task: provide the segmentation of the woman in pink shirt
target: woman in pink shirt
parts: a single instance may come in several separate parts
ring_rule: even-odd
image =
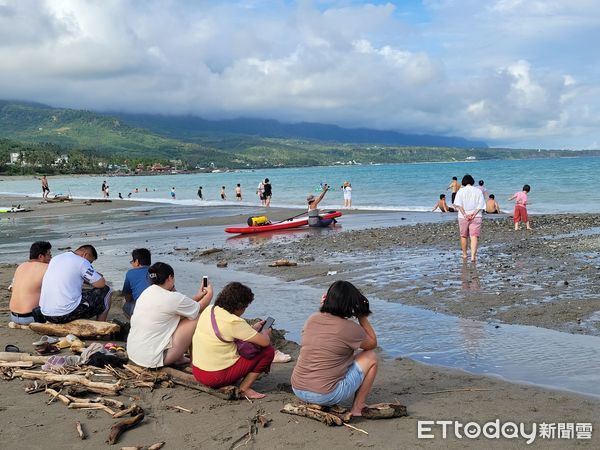
[[[527,230],[531,230],[530,224],[526,207],[528,198],[528,194],[530,191],[530,187],[527,183],[523,187],[522,191],[515,193],[508,201],[515,200],[515,205],[513,217],[515,231],[519,230],[519,223],[521,222],[525,223]]]

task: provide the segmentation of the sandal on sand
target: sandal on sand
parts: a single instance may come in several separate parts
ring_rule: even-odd
[[[33,346],[42,346],[46,344],[54,344],[58,342],[59,341],[56,337],[52,337],[44,335],[37,341],[32,343]]]
[[[290,362],[292,358],[289,354],[286,354],[278,350],[275,350],[275,354],[274,356],[273,363],[285,363]]]
[[[42,355],[46,355],[60,352],[60,350],[57,346],[53,344],[46,343],[42,345],[40,345],[35,347],[35,351],[39,354]]]
[[[11,344],[7,344],[9,345],[6,345],[4,351],[7,352],[20,353],[20,349],[15,345]]]

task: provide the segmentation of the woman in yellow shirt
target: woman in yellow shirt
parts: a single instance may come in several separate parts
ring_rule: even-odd
[[[268,373],[274,357],[274,349],[270,344],[271,329],[259,331],[265,321],[260,321],[251,327],[241,316],[255,297],[250,288],[238,282],[233,282],[226,285],[217,298],[213,307],[206,308],[200,316],[193,338],[193,374],[200,383],[215,388],[233,384],[242,379],[239,387],[242,394],[251,399],[264,398],[265,394],[254,391],[251,387],[261,373]],[[234,340],[250,342],[262,348],[257,355],[250,359],[240,356]]]

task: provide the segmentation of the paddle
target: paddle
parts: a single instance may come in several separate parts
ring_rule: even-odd
[[[292,220],[306,214],[308,214],[307,211],[305,211],[301,213],[292,217],[288,218],[278,222],[275,222],[275,224],[277,224]]]

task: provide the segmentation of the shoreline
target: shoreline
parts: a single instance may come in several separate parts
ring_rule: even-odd
[[[330,428],[320,423],[279,413],[279,409],[294,398],[288,385],[292,364],[275,365],[272,374],[258,382],[257,388],[269,394],[265,401],[230,403],[178,387],[151,392],[140,388],[126,394],[137,398],[150,413],[141,426],[127,432],[119,445],[145,445],[164,440],[170,448],[210,447],[227,448],[247,430],[247,419],[262,407],[273,421],[272,426],[260,431],[255,440],[255,448],[277,449],[285,446],[315,448],[326,442],[333,448],[365,446],[390,449],[401,438],[404,446],[413,448],[433,445],[446,448],[530,448],[524,440],[442,439],[438,430],[434,440],[417,440],[417,420],[452,420],[484,422],[495,420],[531,423],[594,423],[592,441],[536,438],[538,448],[599,447],[598,418],[600,414],[600,399],[564,391],[508,381],[494,376],[476,375],[465,371],[421,363],[405,358],[383,359],[369,403],[399,400],[408,407],[409,417],[384,421],[360,420],[352,424],[369,432],[369,436],[344,428]],[[406,225],[382,229],[378,228],[308,234],[275,243],[258,240],[222,241],[223,251],[199,260],[211,266],[224,256],[234,270],[275,276],[281,279],[295,279],[313,286],[324,286],[338,277],[355,278],[363,260],[370,255],[381,264],[396,257],[401,250],[414,259],[413,266],[422,264],[420,255],[429,253],[433,245],[445,255],[420,268],[426,274],[448,262],[456,252],[456,223]],[[117,255],[128,254],[132,245],[143,244],[145,236],[117,239],[116,230],[133,219],[157,233],[176,230],[184,235],[212,226],[240,220],[239,215],[186,219],[182,208],[152,208],[142,211],[127,211],[132,202],[128,200],[126,208],[121,202],[91,204],[48,204],[40,213],[55,215],[67,240],[75,245],[84,236],[93,243],[103,238],[102,247],[120,249]],[[77,444],[82,448],[98,448],[112,422],[104,413],[69,410],[60,404],[45,405],[47,398],[44,394],[26,395],[22,389],[22,381],[0,381],[0,391],[6,407],[0,410],[3,425],[0,438],[21,443],[20,448],[39,448],[37,442],[44,442],[53,449],[73,446],[72,423],[80,419],[91,433],[90,439]],[[543,238],[551,230],[555,233],[586,229],[584,225],[598,221],[596,216],[544,217],[533,235],[519,235],[524,241],[514,239],[514,233],[504,230],[507,218],[486,222],[483,233],[494,234],[498,241],[484,241],[485,250],[480,261],[482,271],[492,267],[492,255],[497,245],[523,247],[530,250],[534,259],[550,249]],[[4,328],[2,344],[13,343],[28,352],[37,335],[31,332]],[[30,217],[34,220],[20,220],[15,230],[24,249],[40,230],[35,228],[36,216],[15,215],[21,218]],[[211,240],[192,242],[189,251],[177,252],[165,247],[157,256],[170,254],[183,265],[198,251],[210,248]],[[566,258],[576,245],[588,245],[594,238],[568,238],[567,243],[554,249]],[[265,266],[277,256],[290,257],[302,263],[296,268],[269,268]],[[6,287],[12,274],[2,265],[0,284],[0,307],[7,307]],[[452,289],[463,292],[453,284],[435,298],[437,308],[448,308],[462,301],[439,303]],[[165,408],[165,404],[178,405],[195,410],[193,415],[175,413]],[[366,295],[383,297],[376,285],[360,283]],[[317,266],[312,258],[324,249],[329,253],[327,264]],[[420,290],[437,281],[420,278],[412,281]],[[462,302],[477,302],[482,296],[476,291],[467,293]],[[162,222],[174,212],[182,212],[181,221]],[[23,253],[12,250],[11,263],[23,261]],[[402,295],[404,301],[424,301],[411,292]],[[120,315],[119,307],[111,309],[110,318]],[[99,222],[95,215],[113,210]],[[89,217],[98,222],[88,232]],[[453,313],[458,317],[462,314],[476,314],[476,310]],[[325,275],[327,270],[339,270],[336,276]],[[257,254],[263,264],[253,264]],[[7,320],[4,314],[0,326],[5,327]],[[182,241],[174,234],[173,244]],[[351,257],[354,264],[343,263]],[[579,265],[571,268],[579,274]],[[241,242],[233,247],[227,242]],[[489,301],[498,301],[495,294]],[[48,433],[49,428],[60,432]]]

